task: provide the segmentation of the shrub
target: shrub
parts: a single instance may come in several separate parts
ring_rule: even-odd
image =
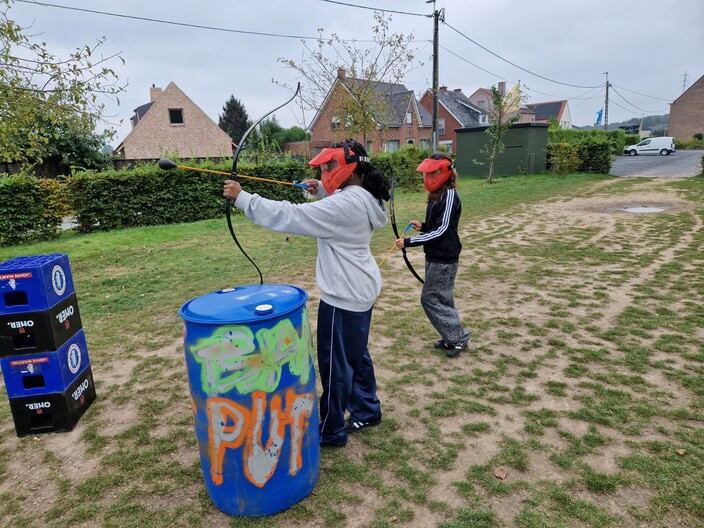
[[[555,143],[561,143],[578,144],[587,141],[606,141],[609,146],[610,154],[617,155],[622,153],[627,143],[624,131],[620,129],[611,131],[597,130],[561,129],[549,129],[548,134],[548,144]],[[629,135],[635,139],[635,143],[639,142],[638,135]]]
[[[64,179],[47,179],[41,178],[38,182],[41,188],[42,197],[46,206],[52,213],[56,217],[61,218],[74,213],[68,187]]]
[[[676,150],[697,150],[704,149],[704,140],[700,139],[697,139],[696,135],[687,140],[675,140],[675,146]]]
[[[43,191],[45,187],[36,177],[25,175],[13,175],[0,178],[0,245],[7,246],[36,241],[47,240],[58,236],[61,219],[59,208],[52,205],[51,201]]]
[[[581,161],[580,171],[589,173],[606,174],[610,172],[612,156],[612,144],[607,138],[599,137],[591,137],[579,144],[579,157]]]
[[[547,170],[555,174],[566,174],[578,172],[581,166],[581,161],[579,157],[579,146],[566,143],[554,143],[548,144],[547,153]]]
[[[396,151],[388,153],[382,153],[370,156],[370,162],[379,168],[383,174],[391,180],[392,174],[395,178],[395,186],[402,187],[414,190],[419,190],[422,186],[422,178],[415,170],[421,161],[433,153],[427,149],[421,149],[411,145],[407,145]]]
[[[73,203],[76,210],[78,230],[82,232],[101,231],[131,227],[189,222],[218,217],[224,213],[224,201],[222,194],[222,185],[227,176],[184,169],[176,169],[166,172],[153,165],[145,165],[128,171],[110,171],[102,173],[81,173],[74,176],[69,183]],[[304,180],[312,177],[312,171],[301,162],[288,160],[278,163],[271,163],[257,166],[241,163],[237,170],[242,174],[284,181]],[[295,203],[304,201],[304,194],[296,187],[280,185],[243,179],[242,184],[246,190],[276,200],[286,199]],[[192,167],[229,173],[231,167],[210,163]]]

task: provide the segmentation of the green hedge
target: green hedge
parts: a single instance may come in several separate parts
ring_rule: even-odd
[[[103,173],[79,173],[69,181],[70,194],[73,200],[78,228],[80,232],[103,231],[131,227],[170,224],[195,221],[219,217],[224,211],[223,182],[228,176],[184,169],[162,170],[155,165],[151,166],[146,165],[127,171],[111,171]],[[301,162],[289,161],[255,166],[241,163],[237,170],[242,174],[283,181],[305,180],[313,176],[312,171]],[[295,187],[242,179],[243,188],[271,199],[300,203],[305,200],[303,191]],[[230,173],[230,165],[204,163],[193,167]],[[178,164],[191,166],[184,162]]]
[[[581,161],[579,157],[579,146],[567,143],[553,143],[548,145],[547,154],[547,166],[550,171],[555,174],[570,174],[579,172],[581,165]]]
[[[620,129],[611,131],[597,130],[563,129],[555,128],[548,131],[548,143],[559,143],[578,144],[586,141],[589,142],[594,141],[599,142],[606,141],[609,146],[611,154],[616,155],[622,154],[626,144],[635,144],[631,142],[635,139],[636,144],[640,141],[637,135],[628,135],[628,143],[626,134]]]
[[[20,243],[47,240],[58,236],[62,219],[62,208],[54,201],[55,187],[44,185],[41,180],[32,176],[20,175],[4,176],[0,178],[0,245],[5,246],[15,245]]]
[[[428,149],[421,149],[412,145],[407,145],[394,152],[374,154],[370,155],[370,162],[378,168],[390,179],[394,174],[396,186],[414,190],[419,190],[423,188],[423,179],[416,170],[421,161],[432,154],[432,151]]]
[[[623,152],[626,141],[626,136],[623,130],[608,131],[596,130],[550,129],[548,135],[547,169],[551,172],[561,174],[569,172],[586,172],[608,174],[610,170],[612,157]]]
[[[675,140],[675,146],[676,150],[699,150],[704,149],[704,139],[700,139],[696,137],[694,137],[687,140]]]
[[[65,183],[36,178],[32,176],[0,176],[0,244],[5,246],[54,238],[59,235],[62,219],[69,213],[75,214],[78,232],[104,231],[130,227],[171,224],[219,217],[224,214],[223,182],[228,176],[183,169],[163,171],[154,163],[129,170],[79,173],[67,179]],[[242,174],[283,181],[302,181],[316,176],[305,162],[290,159],[256,166],[241,162],[238,171]],[[304,192],[296,187],[242,179],[243,188],[271,199],[302,203],[305,199]],[[225,164],[204,163],[193,167],[229,172],[232,166]]]

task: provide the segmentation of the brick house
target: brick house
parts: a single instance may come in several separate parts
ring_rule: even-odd
[[[401,84],[387,83],[346,77],[345,69],[339,69],[337,77],[321,106],[308,128],[310,136],[310,150],[312,156],[325,147],[351,136],[348,123],[350,116],[342,114],[351,97],[356,98],[355,94],[367,93],[375,109],[372,119],[376,124],[376,129],[367,134],[365,147],[369,153],[388,152],[398,150],[402,145],[413,144],[425,149],[431,146],[430,136],[432,125],[432,118],[425,108],[419,104],[413,92]],[[364,145],[366,139],[360,134],[352,138]]]
[[[696,81],[673,102],[670,107],[668,131],[669,135],[679,140],[687,140],[692,138],[696,133],[704,133],[704,75]]]
[[[545,123],[549,124],[551,118],[556,118],[561,128],[568,129],[573,128],[570,111],[567,100],[561,100],[548,102],[520,104],[518,123]],[[485,88],[480,88],[468,97],[470,102],[484,111],[491,113],[493,110],[493,101],[492,90]],[[502,81],[498,83],[497,88],[499,92],[502,96],[506,96],[506,83]]]
[[[534,114],[534,118],[531,122],[549,124],[552,118],[556,118],[560,128],[567,129],[573,128],[568,104],[567,100],[561,100],[557,101],[525,104],[525,108]],[[522,120],[521,122],[526,122]]]
[[[153,85],[150,89],[150,102],[138,107],[131,118],[132,130],[115,150],[114,154],[129,159],[156,159],[166,155],[173,155],[184,158],[214,158],[231,157],[233,152],[233,143],[230,137],[189,98],[174,82],[170,82],[164,90]]]
[[[438,145],[445,145],[450,153],[455,153],[457,143],[455,129],[489,125],[487,112],[474,105],[460,89],[448,90],[447,86],[441,86],[438,93]],[[427,90],[420,99],[420,103],[432,117],[433,95],[432,90]]]
[[[490,124],[490,117],[494,110],[492,90],[487,88],[479,88],[473,94],[468,97],[469,101],[482,112],[488,116],[486,122],[479,124],[482,126]],[[531,122],[535,121],[533,112],[524,106],[520,105],[520,96],[519,87],[517,84],[508,95],[516,97],[514,110],[506,116],[507,118],[515,114],[516,110],[520,111],[518,123]],[[502,81],[497,84],[497,90],[504,99],[507,95],[505,82]]]

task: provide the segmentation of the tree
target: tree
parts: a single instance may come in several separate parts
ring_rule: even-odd
[[[384,128],[385,118],[391,118],[392,112],[388,97],[380,97],[379,89],[383,83],[400,84],[406,74],[414,65],[415,51],[411,46],[413,35],[389,34],[390,16],[387,20],[382,12],[374,12],[373,46],[364,49],[357,41],[347,41],[334,34],[328,39],[323,38],[321,29],[316,48],[311,48],[303,40],[303,54],[300,62],[280,57],[278,61],[301,74],[305,82],[302,89],[302,104],[309,109],[319,110],[338,77],[339,71],[345,69],[346,80],[341,80],[346,88],[332,94],[333,110],[338,123],[336,134],[339,138],[362,136],[365,145],[371,132]]]
[[[13,0],[0,0],[0,158],[6,162],[25,162],[29,160],[40,161],[45,154],[52,133],[56,128],[82,131],[93,129],[98,119],[102,118],[105,106],[101,101],[106,97],[119,102],[118,95],[126,88],[118,84],[117,74],[108,65],[116,59],[125,62],[118,54],[105,57],[99,53],[106,39],[100,38],[95,45],[82,46],[66,57],[61,58],[49,53],[45,43],[35,43],[24,33],[25,29],[13,22],[8,15]]]
[[[309,137],[306,131],[302,128],[297,126],[282,129],[279,140],[282,145],[286,143],[292,142],[303,141],[307,140]]]
[[[232,95],[223,106],[223,112],[219,117],[218,126],[227,133],[234,142],[238,144],[243,135],[251,125],[249,117],[242,103]]]
[[[284,145],[290,142],[308,140],[308,135],[302,128],[298,127],[285,128],[280,125],[275,115],[274,115],[263,120],[253,132],[248,141],[254,146],[255,155],[264,154],[262,155],[280,154]]]
[[[519,110],[521,98],[518,84],[504,97],[495,86],[491,86],[492,96],[492,107],[489,113],[490,126],[487,128],[486,133],[489,137],[489,142],[486,148],[482,149],[481,153],[485,155],[488,163],[488,182],[491,184],[497,157],[505,150],[505,146],[502,140],[504,135],[510,128],[512,124],[520,119]]]

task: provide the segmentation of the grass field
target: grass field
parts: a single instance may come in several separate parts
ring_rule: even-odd
[[[437,337],[419,305],[420,287],[395,251],[381,267],[385,285],[375,307],[370,340],[384,416],[383,424],[352,436],[346,449],[321,451],[319,484],[306,499],[278,515],[261,518],[232,518],[215,509],[204,487],[192,418],[178,309],[189,299],[230,286],[256,283],[258,275],[234,246],[223,219],[82,236],[69,231],[54,242],[0,249],[0,262],[15,256],[61,252],[69,254],[98,397],[73,431],[17,438],[4,387],[0,388],[0,527],[229,527],[429,527],[452,528],[489,527],[704,527],[704,177],[675,180],[623,179],[589,175],[500,178],[491,186],[480,180],[461,180],[463,250],[456,290],[456,305],[473,336],[469,349],[453,360],[431,347]],[[314,281],[316,240],[267,232],[237,215],[234,226],[242,243],[262,269],[266,282],[294,284],[306,290],[313,329],[319,296]],[[423,219],[425,193],[397,192],[396,215],[401,229],[412,219]],[[380,260],[395,238],[389,226],[375,236],[371,249]],[[663,212],[639,214],[625,212],[626,207],[659,207]],[[417,270],[423,271],[422,250],[408,250]]]

